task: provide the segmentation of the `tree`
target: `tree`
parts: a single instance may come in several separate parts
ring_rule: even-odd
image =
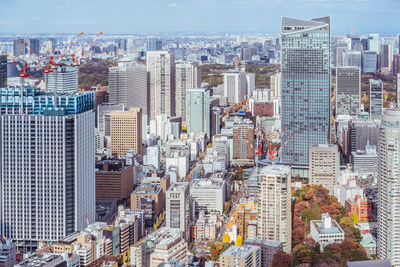
[[[228,233],[226,232],[224,236],[223,237],[223,243],[229,243],[230,241],[230,237]]]
[[[359,223],[359,219],[357,214],[355,213],[354,212],[351,216],[352,221],[356,224]]]
[[[277,267],[289,267],[292,261],[292,257],[288,254],[283,251],[278,251],[273,257],[272,266]]]
[[[236,239],[236,241],[235,245],[238,246],[242,246],[243,242],[243,240],[241,236],[242,235],[238,235]]]

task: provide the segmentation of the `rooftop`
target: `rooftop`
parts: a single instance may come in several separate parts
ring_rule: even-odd
[[[286,165],[276,164],[271,164],[273,165],[268,165],[261,168],[259,168],[259,174],[277,176],[286,176],[290,174],[290,167]]]
[[[247,257],[249,254],[254,252],[260,249],[260,247],[251,245],[243,245],[241,246],[232,246],[222,253],[221,256],[233,256],[236,258],[240,258]]]

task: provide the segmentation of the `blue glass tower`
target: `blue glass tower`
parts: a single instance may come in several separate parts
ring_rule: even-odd
[[[319,18],[310,20],[311,21],[282,17],[281,42],[281,48],[282,58],[281,62],[282,80],[282,140],[281,159],[282,163],[299,166],[308,166],[308,152],[310,146],[320,144],[328,144],[330,139],[330,17]]]

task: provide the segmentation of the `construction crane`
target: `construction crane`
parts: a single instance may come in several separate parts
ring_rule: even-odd
[[[21,80],[20,98],[20,114],[24,114],[24,80],[25,78],[30,76],[30,75],[27,71],[28,64],[25,64],[22,69],[21,67],[19,71],[19,76]],[[14,64],[15,60],[13,63],[13,64],[19,67],[18,64]]]
[[[87,52],[88,51],[89,51],[92,46],[93,46],[95,42],[103,32],[99,32],[91,43],[89,43],[89,44],[82,53],[82,57],[85,57]]]
[[[39,56],[37,56],[27,43],[23,40],[21,40],[20,43],[23,44],[29,53],[29,55],[35,59],[38,65],[38,66],[39,71],[42,67],[41,62]]]
[[[70,53],[70,51],[75,44],[78,40],[84,33],[82,32],[75,37],[75,38],[69,45],[66,52],[65,52],[60,56],[60,60],[64,58],[66,55]]]

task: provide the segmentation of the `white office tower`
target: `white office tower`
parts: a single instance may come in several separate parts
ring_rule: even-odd
[[[132,108],[141,108],[144,115],[148,115],[149,111],[149,92],[147,82],[147,71],[144,65],[134,63],[128,59],[123,59],[118,62],[118,66],[112,67],[109,68],[109,102],[123,104],[127,109]]]
[[[176,182],[171,185],[166,194],[166,227],[175,228],[181,229],[184,233],[190,233],[189,229],[192,216],[192,203],[190,195],[190,187],[188,182]]]
[[[57,66],[57,71],[54,71],[48,74],[48,91],[52,92],[56,89],[60,92],[74,92],[78,90],[78,68],[73,66],[59,66],[58,68]]]
[[[20,103],[20,89],[12,89],[2,88],[1,93],[2,97],[0,101],[1,113],[0,121],[1,173],[0,212],[1,232],[15,240],[19,246],[37,247],[39,241],[53,242],[59,240],[72,233],[82,229],[95,220],[95,184],[94,111],[94,93],[75,92],[74,94],[63,94],[57,96],[58,100],[57,109],[53,108],[53,95],[42,92],[38,89],[25,89],[24,96],[24,112],[18,112]]]
[[[175,65],[174,54],[166,51],[148,51],[146,57],[147,72],[149,72],[150,96],[150,119],[154,119],[156,115],[165,114],[168,116],[175,116]]]
[[[176,94],[175,98],[176,108],[176,116],[180,117],[182,118],[182,122],[186,122],[186,90],[193,88],[201,88],[201,69],[197,63],[193,63],[177,62],[176,65]]]
[[[233,103],[240,103],[243,101],[246,94],[246,74],[244,71],[236,70],[231,70],[225,73],[224,74],[224,97],[228,97],[228,102]]]
[[[253,73],[247,73],[246,76],[246,84],[247,96],[251,96],[253,91],[255,90],[255,74]]]
[[[210,138],[210,91],[206,88],[196,88],[192,89],[187,89],[187,110],[186,108],[187,115],[187,132],[190,136],[192,133],[196,135],[199,133],[203,133],[207,134],[207,137]]]
[[[280,97],[281,95],[281,74],[280,72],[273,75],[271,75],[270,80],[270,87],[274,95],[274,97]]]
[[[400,266],[400,177],[400,108],[388,109],[383,112],[381,122],[378,153],[379,158],[378,171],[378,228],[377,251],[378,259],[390,259],[393,266]]]
[[[290,253],[291,249],[291,174],[290,167],[285,165],[271,165],[259,169],[258,172],[259,179],[258,212],[258,225],[257,230],[258,238],[262,240],[273,241],[278,241],[283,243],[283,248],[285,252]]]

